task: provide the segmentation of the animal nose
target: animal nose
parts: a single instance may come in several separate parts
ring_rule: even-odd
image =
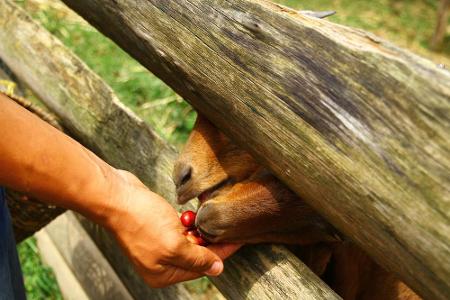
[[[225,232],[227,227],[230,227],[228,223],[228,219],[223,217],[223,214],[220,212],[226,211],[226,206],[221,205],[212,200],[201,205],[198,211],[196,216],[195,225],[205,236],[209,241],[214,241],[214,237],[221,236]]]
[[[174,169],[173,178],[175,184],[177,188],[178,188],[184,185],[190,181],[192,174],[192,168],[189,164],[181,163],[177,163]]]

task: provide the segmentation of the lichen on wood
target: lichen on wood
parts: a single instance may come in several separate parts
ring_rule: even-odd
[[[176,151],[155,134],[151,128],[122,105],[109,87],[59,41],[40,26],[31,20],[29,16],[9,0],[0,0],[0,56],[13,70],[45,103],[60,119],[68,133],[115,167],[125,169],[134,173],[152,190],[162,195],[175,207],[175,190],[171,178],[172,166],[176,156]],[[296,299],[340,299],[337,295],[290,252],[282,246],[260,246],[244,248],[227,261],[225,271],[221,276],[212,280],[224,295],[231,299],[274,299],[282,297]],[[178,285],[164,289],[151,289],[139,278],[111,235],[99,226],[83,220],[85,226],[134,298],[169,299],[185,299],[190,297],[182,285]]]
[[[450,155],[450,74],[429,61],[401,49],[367,32],[307,17],[287,8],[262,0],[191,0],[187,1],[141,0],[63,0],[67,4],[173,88],[236,142],[248,150],[300,196],[371,255],[379,264],[392,271],[425,298],[446,299],[450,288]]]

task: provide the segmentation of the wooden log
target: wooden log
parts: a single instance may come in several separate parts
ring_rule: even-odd
[[[130,294],[103,255],[96,246],[92,239],[79,222],[76,216],[73,212],[66,212],[42,230],[36,235],[41,254],[46,262],[63,271],[59,273],[56,269],[55,274],[61,287],[61,291],[65,299],[72,299],[79,300],[73,294],[70,285],[67,287],[64,269],[67,268],[71,276],[76,278],[74,281],[78,283],[86,295],[86,299],[107,300],[115,299],[124,300],[133,300]],[[47,239],[47,243],[52,244],[57,253],[42,253],[43,247],[50,248],[52,246],[41,243],[42,239]]]
[[[4,62],[0,59],[0,91],[5,92],[9,89],[12,87],[8,86],[8,85],[12,83],[14,84],[13,88],[16,95],[22,97],[24,96],[24,92],[25,88]]]
[[[16,242],[19,243],[36,232],[49,223],[64,211],[64,209],[45,204],[36,199],[31,198],[21,193],[8,189],[6,190],[6,199],[12,219],[13,228]],[[4,92],[8,89],[7,84],[12,83],[15,85],[13,93],[20,97],[24,96],[24,87],[0,58],[0,91]]]
[[[176,155],[176,151],[161,139],[141,120],[123,106],[108,86],[83,63],[57,40],[9,0],[0,0],[0,56],[13,70],[60,118],[70,134],[114,166],[131,171],[141,178],[152,189],[165,197],[175,206],[175,190],[170,176]],[[261,245],[244,249],[227,261],[224,274],[213,280],[216,285],[225,296],[231,299],[275,299],[279,298],[306,299],[339,299],[339,297],[287,250],[281,246],[265,246]],[[183,299],[187,297],[181,285],[167,289],[153,290],[146,286],[135,273],[131,265],[119,250],[115,240],[99,226],[91,224],[86,226],[99,246],[134,298]]]
[[[440,50],[442,47],[446,32],[450,11],[450,0],[440,0],[439,6],[438,8],[437,15],[436,28],[433,36],[431,42],[431,48],[434,50]]]
[[[396,274],[425,298],[446,299],[450,290],[450,117],[450,73],[421,58],[365,32],[300,15],[296,11],[262,0],[200,0],[178,1],[152,0],[63,0],[68,5],[166,82],[229,136],[252,153],[290,187],[371,255],[379,263]]]
[[[8,189],[6,192],[6,198],[11,217],[16,243],[19,243],[31,236],[49,223],[65,211],[65,209],[43,203],[36,199],[15,191]]]

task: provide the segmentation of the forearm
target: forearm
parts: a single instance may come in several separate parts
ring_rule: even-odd
[[[230,255],[240,247],[239,245],[214,245],[209,249],[189,243],[183,233],[184,229],[181,224],[174,208],[163,198],[147,189],[133,174],[112,168],[78,143],[39,119],[4,96],[0,95],[0,184],[31,194],[43,201],[78,211],[98,223],[104,225],[111,230],[126,253],[135,265],[137,270],[152,287],[160,287],[186,280],[197,278],[204,274],[216,276],[222,272],[223,266],[221,259]]]
[[[8,98],[0,94],[0,184],[34,196],[39,199],[48,203],[75,210],[101,223],[111,207],[108,197],[115,172],[111,167],[77,142],[49,125],[18,105]]]

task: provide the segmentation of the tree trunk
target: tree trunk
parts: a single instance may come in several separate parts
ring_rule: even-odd
[[[437,22],[435,32],[432,39],[431,44],[431,48],[435,50],[440,50],[442,47],[446,32],[450,10],[450,0],[440,0],[440,3],[437,14]]]
[[[70,134],[112,165],[132,172],[154,191],[164,196],[173,205],[178,208],[175,203],[175,190],[170,176],[176,155],[175,150],[163,141],[141,120],[120,104],[118,100],[109,87],[84,64],[55,38],[34,22],[20,9],[9,0],[0,0],[0,56],[13,70],[46,104],[49,108],[59,116],[64,126]],[[225,272],[213,281],[222,293],[230,299],[339,299],[339,297],[283,246],[259,246],[244,248],[226,262]],[[186,293],[182,285],[164,289],[150,289],[136,274],[131,264],[120,251],[114,238],[106,231],[94,224],[88,223],[84,226],[90,231],[97,244],[121,278],[133,297],[140,299],[185,299]]]
[[[450,155],[450,74],[430,62],[365,32],[300,15],[294,11],[263,0],[201,0],[179,1],[151,0],[63,0],[71,7],[167,83],[229,136],[252,153],[298,194],[371,255],[377,262],[395,273],[425,298],[446,299],[450,288]]]

